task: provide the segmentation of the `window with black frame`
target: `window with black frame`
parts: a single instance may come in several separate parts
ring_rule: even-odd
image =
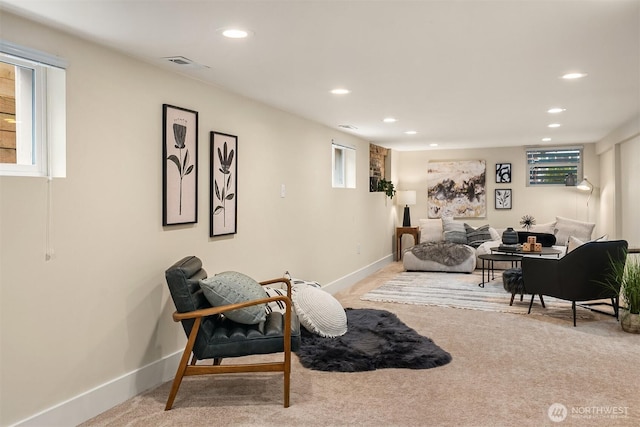
[[[574,147],[530,148],[526,149],[528,175],[527,186],[554,185],[575,185],[575,181],[580,182],[582,178],[583,170],[582,166],[583,158],[583,147]]]

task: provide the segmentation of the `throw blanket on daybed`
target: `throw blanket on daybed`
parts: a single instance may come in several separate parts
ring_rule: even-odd
[[[447,266],[454,266],[464,263],[470,256],[470,248],[465,245],[461,244],[443,241],[444,242],[429,242],[421,243],[412,247],[411,251],[418,259],[434,261]]]

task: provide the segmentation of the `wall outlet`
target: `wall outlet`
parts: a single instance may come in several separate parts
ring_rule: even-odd
[[[280,195],[281,198],[285,198],[286,194],[286,188],[285,184],[281,184]]]

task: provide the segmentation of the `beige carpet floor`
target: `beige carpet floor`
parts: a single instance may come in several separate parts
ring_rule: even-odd
[[[170,384],[166,383],[127,401],[87,422],[88,426],[446,426],[640,426],[640,394],[638,390],[638,368],[640,364],[640,336],[624,333],[614,318],[598,314],[579,320],[575,329],[570,318],[553,316],[501,313],[443,307],[364,301],[359,298],[367,292],[380,286],[402,271],[401,263],[393,263],[348,290],[337,295],[344,307],[385,309],[395,313],[408,325],[452,354],[452,362],[442,367],[424,370],[388,369],[358,373],[338,373],[314,371],[303,368],[293,356],[291,408],[282,408],[282,376],[275,374],[262,374],[185,378],[172,411],[163,411]],[[564,411],[565,419],[553,418]]]

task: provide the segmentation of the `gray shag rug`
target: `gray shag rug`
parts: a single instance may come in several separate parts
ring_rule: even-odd
[[[384,310],[370,309],[356,309],[346,308],[348,330],[345,335],[334,338],[324,338],[313,334],[302,328],[302,332],[300,349],[296,352],[301,364],[306,368],[322,371],[350,372],[369,371],[385,368],[427,369],[445,365],[452,360],[451,355],[436,345],[430,338],[422,336],[402,322],[395,314]]]

